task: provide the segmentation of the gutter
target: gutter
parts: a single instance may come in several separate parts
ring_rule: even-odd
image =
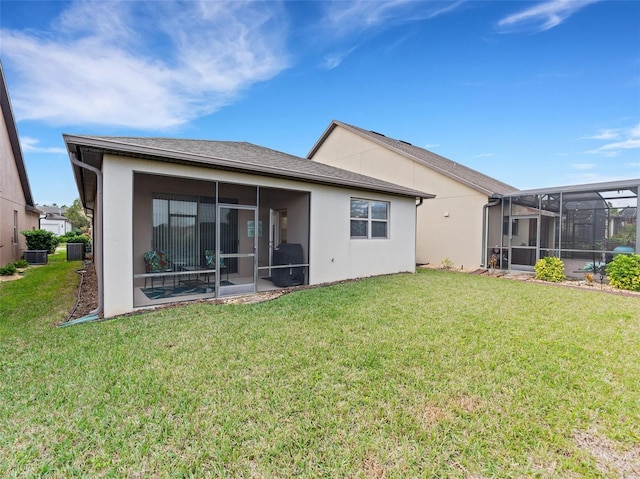
[[[487,212],[488,208],[500,204],[502,200],[502,196],[497,197],[492,197],[488,203],[483,206],[483,210],[482,233],[482,242],[481,267],[486,267],[486,256],[487,234]]]
[[[100,316],[104,309],[104,299],[103,268],[104,263],[103,252],[103,240],[102,236],[103,228],[103,207],[102,203],[103,189],[103,178],[101,170],[78,160],[74,152],[70,152],[70,159],[72,164],[80,168],[86,169],[96,174],[97,180],[97,199],[98,205],[97,210],[93,210],[95,222],[95,238],[93,246],[94,262],[96,265],[96,270],[98,285],[98,306],[87,315],[72,321],[60,324],[59,327],[64,327],[99,320]]]

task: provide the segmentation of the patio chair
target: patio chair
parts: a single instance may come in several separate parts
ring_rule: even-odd
[[[224,258],[220,258],[217,267],[216,265],[216,256],[214,250],[205,250],[205,263],[207,268],[211,269],[215,269],[218,267],[221,270],[226,270],[226,266],[224,260]],[[227,272],[227,281],[228,279],[228,270]]]
[[[158,273],[167,273],[176,271],[175,265],[171,262],[163,251],[155,250],[150,250],[152,251],[145,252],[143,256],[145,264],[145,273],[149,274]],[[145,277],[145,289],[147,286],[147,279],[151,278],[151,288],[154,288],[154,276]],[[164,287],[165,275],[158,274],[162,279],[162,283]],[[175,277],[174,282],[175,284]]]

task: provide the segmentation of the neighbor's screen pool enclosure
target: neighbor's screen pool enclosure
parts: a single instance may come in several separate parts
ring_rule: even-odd
[[[570,276],[580,271],[586,262],[607,263],[616,254],[637,252],[640,244],[637,225],[638,190],[640,179],[597,184],[523,191],[504,196],[499,203],[491,207],[488,214],[488,232],[486,240],[486,263],[504,269],[514,269],[531,270],[538,259],[547,256],[560,257],[565,263],[566,274]]]

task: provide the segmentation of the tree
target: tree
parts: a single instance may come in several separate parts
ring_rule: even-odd
[[[90,221],[84,213],[84,209],[81,203],[79,198],[74,200],[73,204],[67,209],[66,214],[67,219],[70,221],[74,229],[83,230],[87,229],[90,225]]]

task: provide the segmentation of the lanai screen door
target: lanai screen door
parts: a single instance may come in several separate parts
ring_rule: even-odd
[[[221,204],[218,206],[217,229],[219,236],[218,242],[220,246],[219,257],[221,262],[216,277],[218,292],[218,296],[223,296],[255,292],[257,279],[257,241],[258,233],[257,208],[253,206],[248,206]]]

